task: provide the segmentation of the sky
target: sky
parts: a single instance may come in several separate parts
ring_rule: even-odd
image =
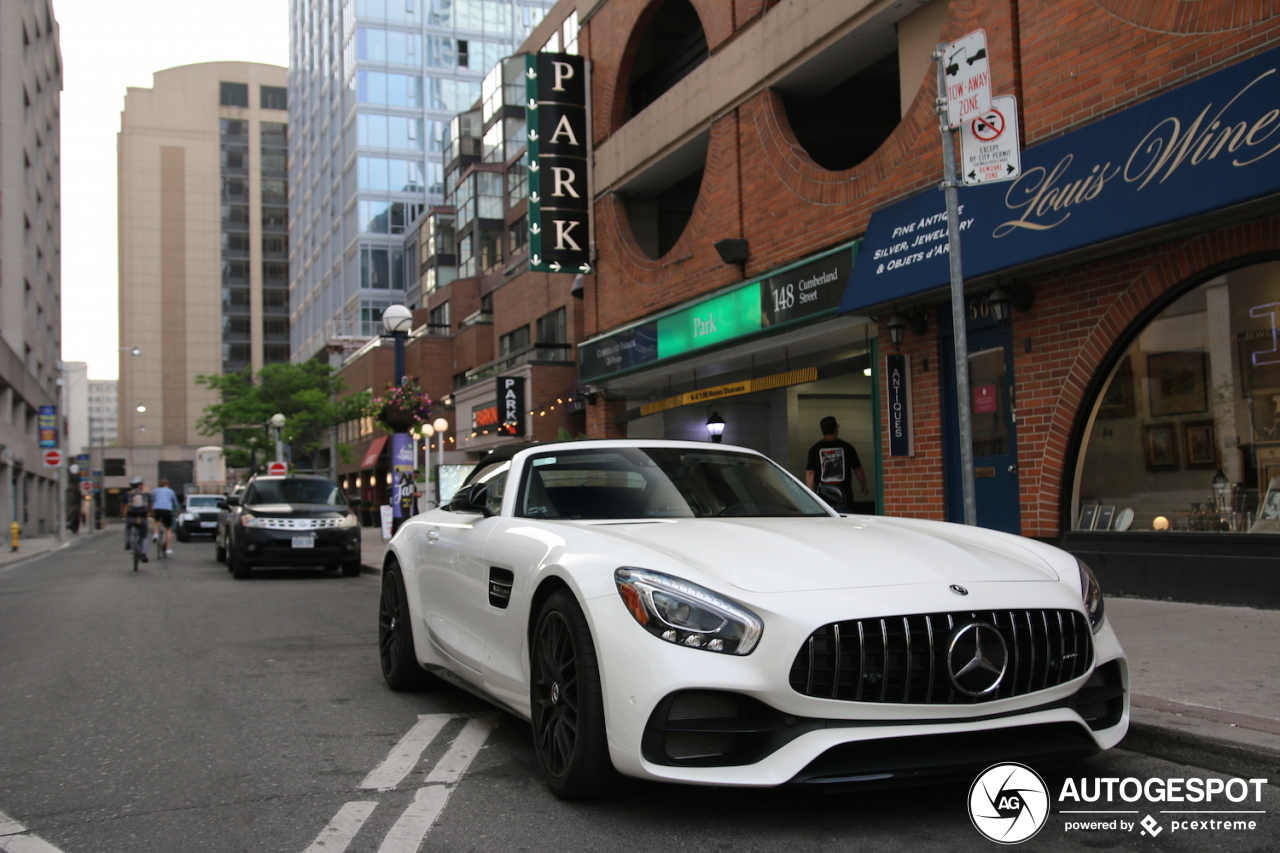
[[[127,86],[151,88],[153,72],[177,66],[210,61],[249,61],[288,66],[288,0],[51,0],[59,27],[63,74],[61,101],[62,321],[62,361],[87,361],[90,379],[118,378],[118,284],[116,183],[116,139]]]

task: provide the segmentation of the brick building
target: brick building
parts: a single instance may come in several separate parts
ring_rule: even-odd
[[[953,520],[963,518],[952,311],[949,296],[934,48],[982,28],[994,95],[1014,97],[1022,170],[1017,180],[959,189],[978,524],[1062,543],[1092,561],[1111,590],[1236,602],[1280,601],[1274,574],[1280,507],[1268,509],[1273,478],[1280,474],[1280,213],[1280,169],[1275,168],[1280,24],[1274,5],[1208,0],[1071,0],[1053,5],[993,0],[752,2],[748,0],[585,0],[558,4],[523,49],[540,50],[550,30],[576,13],[579,51],[591,64],[593,262],[580,303],[568,299],[588,436],[704,437],[707,420],[724,419],[726,442],[756,447],[801,476],[822,415],[835,415],[874,486],[857,509]],[[532,287],[516,274],[490,290],[494,340],[537,311],[518,307]]]
[[[588,417],[594,434],[693,437],[713,410],[726,421],[725,440],[757,447],[800,474],[819,411],[835,414],[872,475],[878,507],[889,513],[958,520],[963,517],[953,334],[946,243],[934,47],[984,29],[994,94],[1015,96],[1023,161],[1019,181],[960,188],[977,523],[1061,543],[1092,561],[1112,590],[1237,602],[1278,601],[1267,493],[1280,468],[1276,317],[1280,293],[1279,171],[1273,163],[1279,24],[1274,7],[1224,2],[1119,2],[746,3],[609,1],[583,11],[583,51],[593,62],[595,238],[599,251],[598,273],[586,290],[582,380],[605,398]],[[831,311],[823,287],[831,271],[839,273],[839,307]],[[694,57],[680,70],[654,61],[657,55]],[[992,297],[1011,317],[995,322]],[[843,275],[846,246],[855,272]],[[891,384],[889,356],[902,371]]]

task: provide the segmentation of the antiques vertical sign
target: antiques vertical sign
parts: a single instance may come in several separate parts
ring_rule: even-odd
[[[591,199],[588,178],[589,138],[586,102],[587,91],[585,61],[581,56],[561,53],[537,53],[526,56],[526,72],[529,191],[528,206],[530,269],[534,271],[582,273],[591,273],[589,205]]]
[[[890,457],[903,457],[913,455],[913,444],[911,426],[912,419],[909,356],[900,354],[891,354],[886,357],[886,373],[889,435],[890,441]]]

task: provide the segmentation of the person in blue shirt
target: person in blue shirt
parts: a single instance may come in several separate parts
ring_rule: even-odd
[[[179,506],[178,498],[176,494],[169,486],[167,479],[161,479],[158,486],[152,494],[152,513],[154,520],[154,529],[153,540],[159,539],[163,528],[165,554],[172,554],[172,526],[175,513]]]

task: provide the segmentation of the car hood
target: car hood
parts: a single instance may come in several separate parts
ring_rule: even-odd
[[[286,503],[279,504],[264,504],[245,506],[244,509],[256,515],[280,517],[311,518],[342,517],[349,514],[350,510],[345,507],[336,507],[330,504]]]
[[[649,549],[747,592],[776,593],[917,584],[1003,582],[1058,582],[1058,572],[1037,552],[1036,544],[1010,535],[963,525],[868,516],[839,518],[690,519],[652,523],[596,523],[596,530]]]

